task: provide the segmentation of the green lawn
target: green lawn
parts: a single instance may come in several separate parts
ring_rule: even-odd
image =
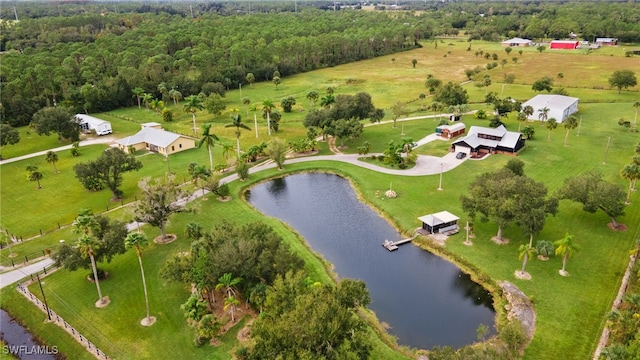
[[[536,334],[524,357],[528,359],[584,359],[590,357],[619,284],[640,219],[640,194],[632,193],[632,203],[620,221],[630,227],[628,232],[611,232],[606,225],[609,220],[603,213],[589,214],[573,203],[562,200],[558,216],[549,218],[546,227],[536,239],[557,240],[569,231],[583,250],[568,262],[569,278],[557,275],[561,259],[529,262],[527,269],[534,278],[530,281],[516,280],[512,273],[518,268],[517,247],[527,239],[514,224],[504,230],[511,243],[500,247],[488,240],[498,231],[493,223],[476,223],[477,236],[472,247],[462,246],[463,234],[450,238],[446,251],[496,280],[512,281],[534,300],[538,317]],[[545,183],[552,192],[559,188],[565,178],[592,169],[603,171],[606,179],[626,188],[628,184],[620,178],[619,171],[630,159],[640,136],[617,125],[618,118],[633,119],[635,112],[631,104],[639,98],[637,87],[629,91],[594,90],[592,86],[605,86],[611,69],[632,68],[636,59],[618,56],[546,51],[540,54],[527,48],[517,62],[490,71],[494,83],[488,90],[501,93],[503,72],[514,72],[518,84],[506,85],[503,93],[523,101],[535,95],[529,85],[543,74],[556,79],[556,86],[565,86],[571,96],[580,97],[580,135],[577,130],[570,132],[568,146],[563,146],[565,132],[561,125],[553,131],[549,142],[545,126],[533,121],[536,134],[519,156],[528,176]],[[113,303],[104,310],[92,306],[97,296],[94,286],[83,279],[87,271],[69,272],[63,269],[46,278],[44,287],[50,305],[109,355],[119,358],[157,357],[230,358],[227,351],[237,345],[233,332],[223,346],[196,348],[178,306],[189,296],[186,288],[163,280],[157,273],[171,255],[190,247],[184,238],[166,246],[152,245],[143,254],[151,298],[152,313],[160,319],[150,330],[137,325],[145,313],[137,263],[133,252],[114,258],[110,264],[101,264],[111,275],[102,287]],[[275,101],[292,94],[299,100],[292,113],[283,115],[279,137],[289,140],[306,135],[301,122],[311,106],[303,96],[313,88],[323,93],[331,85],[339,95],[368,91],[377,107],[387,108],[398,100],[411,101],[427,91],[423,83],[429,72],[444,80],[464,81],[464,69],[486,64],[486,60],[473,57],[476,49],[505,54],[498,44],[472,42],[472,51],[466,52],[467,41],[448,40],[434,49],[431,42],[421,49],[285,78],[277,90],[270,82],[243,87],[242,94],[256,104],[267,98]],[[97,213],[121,204],[111,204],[108,190],[88,194],[75,178],[72,168],[75,162],[93,160],[106,146],[83,147],[79,158],[72,158],[68,151],[61,152],[57,175],[43,157],[2,165],[0,173],[1,227],[26,238],[71,222],[80,208],[93,208]],[[510,158],[496,154],[481,161],[469,160],[443,176],[443,191],[437,191],[439,176],[417,177],[390,176],[341,163],[325,162],[285,165],[285,172],[314,170],[335,171],[349,177],[362,197],[401,230],[410,233],[418,224],[416,217],[445,209],[466,219],[458,199],[476,175],[502,167]],[[312,278],[331,282],[330,266],[313,254],[292,230],[275,219],[265,218],[240,199],[240,192],[262,178],[284,174],[274,169],[252,176],[249,181],[231,183],[234,200],[224,204],[212,198],[193,203],[196,214],[179,214],[172,217],[168,230],[181,235],[186,222],[198,221],[207,228],[223,219],[243,223],[259,220],[268,222],[305,260]],[[195,149],[172,155],[169,162],[162,156],[139,153],[144,168],[136,173],[125,174],[123,203],[134,201],[139,177],[164,175],[169,166],[182,182],[187,180],[187,163],[208,164],[206,149]],[[12,288],[1,290],[2,305],[22,318],[49,343],[64,344],[64,351],[71,359],[87,356],[59,331],[43,324],[37,310],[22,301]],[[212,121],[214,131],[226,144],[235,144],[234,128],[224,128],[229,121],[229,110],[237,106],[245,121],[253,128],[253,112],[247,115],[237,90],[226,93],[227,112],[217,117],[201,112],[197,114],[198,126]],[[128,135],[136,132],[140,123],[160,120],[153,111],[134,107],[96,115],[112,121],[116,135]],[[17,259],[57,247],[60,239],[74,241],[69,228],[2,250],[1,264],[7,265],[9,251],[18,254]],[[401,123],[395,129],[389,124],[367,127],[360,138],[347,143],[346,152],[354,152],[363,141],[369,141],[373,152],[382,152],[390,140],[400,141]],[[56,137],[33,137],[3,148],[1,152],[14,151],[12,156],[59,146]],[[438,120],[424,119],[404,122],[405,134],[417,140],[433,132]],[[191,116],[175,106],[175,121],[164,125],[169,130],[192,134]],[[242,131],[242,149],[268,139],[265,121],[258,116],[259,139],[253,131]],[[24,177],[27,164],[37,164],[44,175],[40,191]],[[420,154],[441,155],[447,152],[449,142],[437,142],[415,149]],[[475,108],[483,108],[484,90],[469,84],[465,87]],[[411,116],[434,114],[419,109],[433,100],[410,102]],[[395,357],[379,340],[373,358],[386,359]],[[376,196],[388,188],[390,181],[399,196],[394,200]],[[133,216],[127,208],[108,213],[115,218],[127,220]],[[462,118],[466,126],[489,124],[470,115]],[[219,145],[213,150],[217,165],[225,161]],[[517,130],[518,124],[513,117],[504,120],[509,130]],[[158,229],[144,228],[149,236],[158,235]],[[319,143],[322,155],[328,153],[326,143]],[[410,65],[413,58],[419,60],[415,69]]]

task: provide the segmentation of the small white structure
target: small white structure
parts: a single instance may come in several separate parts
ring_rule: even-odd
[[[89,115],[83,114],[76,114],[75,117],[77,121],[83,132],[87,133],[93,131],[99,136],[111,134],[112,130],[111,123],[108,121],[97,118]]]
[[[502,42],[501,45],[504,47],[525,47],[532,46],[532,40],[520,38],[515,38],[509,39]]]
[[[426,232],[430,234],[451,232],[452,233],[457,233],[459,229],[457,222],[460,218],[447,211],[442,211],[437,213],[426,215],[418,218],[422,223],[421,229]]]
[[[540,110],[546,108],[550,109],[547,113],[547,119],[553,118],[560,124],[570,116],[578,111],[578,105],[579,99],[572,97],[560,95],[538,95],[533,98],[523,103],[522,108],[530,106],[534,109],[534,113],[527,118],[530,120],[541,120],[540,115]]]

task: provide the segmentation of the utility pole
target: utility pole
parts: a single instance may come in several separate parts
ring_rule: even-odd
[[[257,117],[255,113],[254,114],[254,125],[256,134],[256,138],[258,138],[258,134]]]
[[[45,294],[44,293],[40,279],[39,274],[36,274],[38,282],[43,298],[45,306],[47,312],[48,320],[51,321],[51,317],[50,312],[46,298]]]
[[[611,138],[609,135],[606,148],[605,153],[604,159],[603,160],[603,164],[606,164],[606,160],[610,146]]]
[[[16,22],[17,21],[19,21],[18,15],[16,9],[15,5],[13,8],[15,17]]]
[[[442,181],[443,169],[443,165],[445,164],[441,163],[440,166],[441,164],[441,170],[440,175],[439,186],[437,190],[443,190],[442,187]]]

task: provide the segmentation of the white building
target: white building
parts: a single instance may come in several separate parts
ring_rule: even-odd
[[[560,124],[570,116],[578,111],[578,98],[560,95],[538,95],[533,98],[523,103],[521,107],[531,106],[534,110],[533,114],[527,118],[530,120],[541,120],[540,114],[542,109],[546,108],[550,109],[548,110],[546,120],[553,118]]]
[[[111,123],[108,121],[93,117],[89,115],[83,114],[76,114],[75,117],[83,132],[89,132],[94,131],[98,135],[107,135],[112,133]]]

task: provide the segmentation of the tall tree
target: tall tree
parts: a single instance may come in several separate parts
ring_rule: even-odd
[[[211,114],[217,116],[221,114],[226,109],[226,105],[221,95],[217,93],[211,93],[205,99],[202,104],[204,108]]]
[[[575,129],[578,125],[578,118],[572,115],[563,121],[563,125],[566,131],[564,143],[564,146],[567,146],[568,142],[568,138],[570,130]]]
[[[141,106],[142,94],[146,93],[145,92],[143,88],[139,87],[136,87],[132,89],[133,97],[135,97],[137,101],[138,107],[140,110]]]
[[[253,73],[247,73],[246,77],[245,78],[246,80],[250,85],[252,88],[254,81],[255,83],[255,77]]]
[[[552,119],[547,120],[545,124],[545,126],[548,130],[548,138],[549,142],[551,140],[550,135],[551,135],[551,131],[557,128],[558,124],[556,119],[554,118],[550,118]]]
[[[144,178],[139,182],[139,186],[142,192],[140,200],[135,204],[134,208],[135,220],[139,222],[145,222],[160,229],[161,233],[161,240],[167,240],[165,226],[172,214],[183,210],[184,206],[183,202],[181,201],[184,196],[184,191],[176,184],[174,174],[169,176],[156,179],[153,181],[149,178]]]
[[[306,99],[310,101],[312,107],[315,106],[315,105],[319,98],[319,94],[317,91],[313,90],[311,91],[309,91],[306,96]]]
[[[275,107],[273,101],[269,99],[265,99],[262,103],[262,110],[264,115],[266,115],[267,120],[268,134],[270,137],[271,133],[271,114]]]
[[[88,184],[96,182],[106,185],[112,192],[113,195],[112,200],[116,200],[121,198],[123,194],[119,188],[123,180],[123,174],[127,172],[139,170],[144,165],[131,154],[127,154],[119,148],[107,148],[96,160],[85,163],[78,163],[73,167],[77,177],[86,188]],[[92,180],[88,182],[84,180]]]
[[[406,106],[402,101],[398,101],[391,107],[392,113],[393,126],[395,129],[396,125],[396,122],[398,118],[405,116],[409,113],[409,111]]]
[[[287,149],[285,142],[280,139],[276,137],[268,143],[265,151],[269,156],[277,165],[280,170],[282,169],[285,161],[285,157]]]
[[[196,112],[204,109],[203,103],[202,99],[198,96],[195,95],[191,95],[185,98],[186,103],[185,103],[183,108],[184,112],[192,114],[193,126],[194,136],[197,136],[196,119]]]
[[[567,199],[581,203],[584,211],[591,213],[601,210],[607,214],[611,219],[613,228],[619,228],[617,217],[624,215],[626,193],[620,187],[604,180],[602,173],[595,171],[589,171],[576,176],[566,178],[563,185],[558,191],[558,195],[560,199]]]
[[[621,70],[617,70],[613,73],[609,79],[609,84],[614,87],[618,88],[618,93],[620,93],[623,88],[626,89],[633,86],[637,85],[637,79],[635,74],[632,70],[626,69]]]
[[[70,110],[62,106],[55,107],[46,107],[39,110],[33,115],[32,124],[35,128],[36,133],[39,135],[44,135],[48,136],[52,133],[56,133],[59,140],[66,139],[73,141],[78,141],[80,132],[78,124]]]
[[[448,82],[448,83],[439,88],[434,97],[434,100],[445,104],[446,106],[459,105],[468,103],[468,96],[467,91],[458,84],[454,84],[453,82]]]
[[[32,181],[36,181],[37,183],[37,189],[41,189],[42,188],[40,182],[40,181],[43,177],[43,174],[39,171],[37,166],[33,165],[29,165],[26,167],[27,175],[27,180]]]
[[[532,85],[532,90],[539,92],[545,90],[550,93],[553,89],[553,79],[547,76],[545,76],[540,79],[536,80]]]
[[[563,256],[562,265],[562,269],[558,272],[563,276],[567,276],[566,265],[568,259],[581,249],[580,245],[575,244],[573,240],[574,236],[566,233],[564,238],[553,242],[556,247],[555,254]]]
[[[10,125],[2,123],[0,126],[0,146],[11,145],[18,143],[20,140],[20,135],[18,130],[14,128]]]
[[[631,196],[631,192],[633,188],[633,184],[640,178],[640,167],[637,163],[632,163],[624,166],[624,167],[621,171],[621,175],[624,179],[629,180],[629,185],[625,203],[630,205],[631,201],[630,196]]]
[[[518,254],[519,258],[522,262],[522,267],[520,271],[521,274],[525,274],[526,265],[529,259],[536,255],[536,249],[532,247],[528,246],[524,244],[521,244],[518,249]]]
[[[237,154],[239,160],[240,158],[240,143],[241,129],[250,130],[251,130],[251,128],[242,122],[241,115],[236,113],[235,113],[231,115],[232,122],[224,126],[227,127],[236,127],[236,132],[235,132],[237,143]]]
[[[48,151],[45,156],[45,158],[46,162],[50,163],[53,165],[54,169],[54,173],[58,173],[59,172],[56,166],[56,162],[58,161],[58,154],[52,151]]]
[[[214,170],[213,157],[212,151],[215,144],[215,141],[219,141],[219,138],[214,134],[210,132],[211,124],[210,123],[203,125],[203,134],[201,139],[199,140],[198,145],[199,149],[202,145],[206,145],[208,151],[210,164],[210,169],[213,173]]]
[[[533,240],[534,236],[542,231],[546,222],[548,214],[555,215],[558,209],[558,199],[554,197],[548,198],[546,186],[541,182],[537,182],[523,175],[518,178],[515,197],[515,221],[520,227],[525,235],[529,236],[529,247],[533,247]]]
[[[142,260],[142,249],[148,245],[148,240],[143,233],[136,232],[132,232],[124,239],[126,248],[135,248],[139,263],[141,273],[144,292],[145,299],[146,313],[146,317],[140,322],[144,326],[150,326],[155,322],[155,318],[150,316],[150,311],[147,288],[143,265]]]
[[[94,279],[99,297],[98,301],[95,305],[106,306],[108,298],[103,297],[99,283],[99,279],[94,254],[94,250],[98,245],[93,234],[98,225],[94,215],[90,210],[86,209],[80,212],[73,225],[74,227],[74,233],[79,234],[79,237],[77,243],[78,250],[80,251],[81,256],[90,258]]]
[[[506,169],[502,169],[491,173],[485,173],[476,177],[469,186],[468,195],[461,195],[462,209],[468,213],[471,218],[475,218],[480,213],[482,221],[493,220],[498,226],[498,231],[495,239],[499,242],[503,241],[502,237],[504,227],[516,218],[517,212],[517,195],[518,183],[521,177],[515,175],[511,170]]]
[[[545,107],[538,109],[538,117],[540,121],[547,121],[550,110],[549,108],[545,106]]]

